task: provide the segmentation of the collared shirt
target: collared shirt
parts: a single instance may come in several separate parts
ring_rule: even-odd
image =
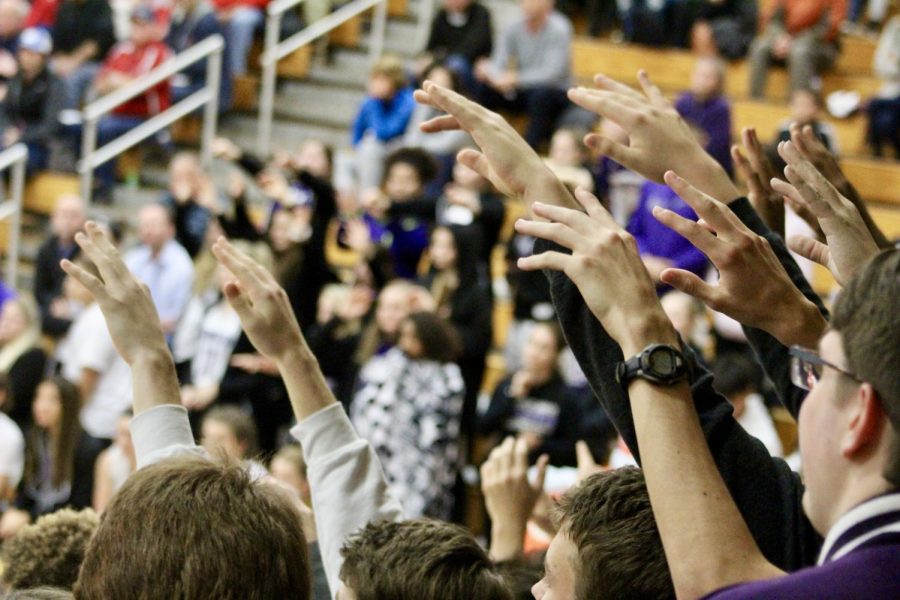
[[[900,535],[900,489],[876,497],[866,501],[847,512],[832,526],[823,544],[817,564],[822,565],[839,559],[857,549],[877,544],[882,537]]]
[[[170,240],[163,247],[157,256],[153,256],[150,248],[144,245],[139,246],[126,253],[125,264],[136,277],[148,286],[161,321],[166,322],[177,322],[181,317],[190,298],[193,282],[193,264],[186,250],[174,240]]]

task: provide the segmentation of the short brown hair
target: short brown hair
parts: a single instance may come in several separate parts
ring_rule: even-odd
[[[76,511],[69,509],[62,509],[41,517],[34,523],[21,529],[17,535],[4,543],[0,552],[0,561],[4,565],[3,580],[11,589],[20,590],[42,586],[49,586],[70,590],[75,582],[89,542],[98,524],[97,514],[91,509]]]
[[[891,457],[883,476],[895,486],[900,485],[900,371],[897,367],[900,362],[900,318],[897,311],[897,300],[900,296],[900,249],[887,249],[876,255],[846,286],[835,302],[830,327],[841,335],[847,369],[860,379],[871,384],[891,422],[894,437]]]
[[[395,91],[403,88],[406,84],[406,73],[404,68],[403,61],[399,56],[390,54],[385,54],[374,63],[371,70],[370,76],[383,76],[390,80]]]
[[[483,549],[469,532],[460,526],[429,519],[417,519],[407,521],[370,523],[349,539],[341,550],[344,561],[340,575],[343,582],[355,592],[358,600],[373,600],[389,598],[393,600],[419,600],[425,598],[432,600],[513,600],[504,581]]]
[[[675,597],[673,585],[652,511],[643,473],[636,467],[627,467],[592,475],[564,495],[557,508],[557,518],[560,528],[559,534],[566,534],[577,548],[579,564],[575,565],[577,599],[614,598],[621,600],[666,599]]]
[[[304,600],[310,598],[310,575],[307,546],[298,510],[282,490],[270,484],[251,480],[246,470],[234,462],[223,459],[213,461],[194,456],[171,458],[141,469],[131,476],[111,501],[89,546],[74,592],[77,599],[124,598],[202,600],[267,600],[271,598],[297,598]]]
[[[228,427],[234,435],[236,440],[246,448],[244,456],[248,458],[258,453],[258,434],[256,424],[252,417],[234,405],[215,406],[204,416],[203,421],[216,421]]]
[[[413,325],[415,334],[423,349],[423,359],[444,363],[455,362],[463,352],[462,344],[457,330],[448,322],[429,312],[413,312],[405,320]]]

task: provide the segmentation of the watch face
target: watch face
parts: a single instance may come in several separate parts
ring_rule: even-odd
[[[663,347],[655,349],[649,356],[648,359],[650,370],[655,374],[661,376],[668,376],[674,374],[677,369],[676,356],[670,349]]]

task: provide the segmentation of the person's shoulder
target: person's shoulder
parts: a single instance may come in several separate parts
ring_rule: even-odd
[[[550,15],[548,19],[548,26],[557,31],[562,33],[571,34],[573,30],[571,20],[559,11],[554,10]]]
[[[20,428],[9,416],[0,411],[0,443],[5,447],[20,447],[24,446],[24,435]]]
[[[179,267],[190,266],[192,267],[193,263],[187,250],[177,241],[173,239],[166,244],[164,251],[169,259],[177,263]]]

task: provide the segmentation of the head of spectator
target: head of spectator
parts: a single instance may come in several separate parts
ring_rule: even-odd
[[[67,275],[63,281],[63,295],[68,302],[78,307],[84,307],[89,306],[95,302],[94,296],[90,293],[88,289],[72,276]],[[99,277],[99,272],[93,264],[86,258],[79,256],[73,262],[89,272],[96,277]]]
[[[485,551],[468,531],[457,525],[435,520],[418,519],[399,522],[385,521],[368,524],[346,542],[341,551],[344,560],[340,575],[343,585],[337,597],[341,600],[373,600],[387,598],[398,600],[415,600],[425,598],[432,600],[512,600],[504,581]]]
[[[23,31],[19,38],[18,53],[18,61],[23,77],[27,81],[31,81],[40,75],[46,67],[48,59],[53,49],[53,43],[49,33],[45,29],[33,27]]]
[[[795,372],[811,390],[803,403],[798,420],[800,445],[806,486],[803,501],[804,510],[814,527],[824,535],[841,515],[863,501],[900,486],[900,369],[900,320],[897,316],[895,299],[900,295],[900,250],[890,249],[879,253],[849,282],[835,302],[829,329],[821,339],[818,350],[821,362],[798,363]]]
[[[35,523],[21,528],[16,536],[7,540],[0,551],[0,562],[4,567],[2,577],[4,584],[14,591],[44,586],[70,590],[74,585],[88,544],[98,525],[98,515],[91,509],[80,510],[62,509],[40,517]]]
[[[299,171],[305,171],[316,177],[331,182],[333,166],[333,152],[331,148],[322,141],[313,137],[302,142],[295,153],[291,158],[291,164],[293,168]]]
[[[552,136],[548,154],[548,158],[558,166],[579,167],[584,166],[587,156],[587,149],[583,142],[586,131],[565,127],[557,130]]]
[[[565,345],[564,339],[560,330],[555,322],[548,321],[535,324],[528,336],[522,352],[522,369],[534,376],[537,381],[547,381],[558,371],[560,355]]]
[[[464,164],[457,161],[454,165],[452,173],[452,177],[453,183],[464,188],[479,192],[480,193],[490,190],[490,182],[474,170]]]
[[[275,253],[282,253],[297,245],[298,241],[295,224],[291,211],[284,209],[278,209],[272,215],[268,235],[269,244]]]
[[[697,101],[701,102],[710,100],[722,94],[724,87],[726,70],[725,64],[721,59],[714,57],[703,57],[697,60],[692,73],[690,83],[690,93]]]
[[[557,509],[558,531],[545,556],[545,576],[532,588],[535,600],[614,598],[622,600],[662,599],[675,598],[674,590],[641,469],[627,467],[591,475],[564,495]]]
[[[810,88],[799,88],[791,93],[790,108],[791,120],[803,125],[812,124],[820,119],[824,103],[822,95],[817,91]]]
[[[176,153],[170,161],[168,166],[169,192],[177,203],[184,203],[195,197],[200,184],[203,172],[199,158],[196,153],[185,151]]]
[[[475,0],[442,0],[442,7],[449,13],[459,14],[463,13],[473,4]]]
[[[370,72],[367,88],[368,95],[373,98],[384,101],[390,101],[402,89],[407,85],[405,68],[402,59],[394,55],[385,55],[375,62]]]
[[[712,372],[714,376],[714,388],[721,394],[727,398],[734,408],[734,416],[739,419],[745,411],[747,396],[758,392],[762,375],[757,364],[746,355],[734,352],[718,355],[712,366]]]
[[[437,175],[437,166],[433,157],[427,152],[419,148],[401,148],[388,156],[385,165],[383,184],[384,192],[392,202],[404,202],[419,198],[424,194],[425,186]]]
[[[281,483],[296,491],[301,499],[307,506],[311,506],[311,498],[310,487],[307,475],[307,467],[301,446],[295,444],[288,444],[279,449],[272,458],[269,465],[269,470],[272,476]]]
[[[401,324],[415,308],[417,287],[406,280],[394,280],[387,284],[378,295],[375,306],[374,319],[362,336],[356,355],[356,362],[361,365],[386,346],[395,344],[399,336]]]
[[[423,72],[422,77],[423,81],[427,80],[446,88],[459,92],[462,86],[460,78],[456,72],[452,70],[443,62],[439,61],[435,61],[428,65]]]
[[[447,271],[456,269],[458,262],[458,256],[459,254],[455,237],[452,230],[449,227],[441,226],[436,228],[432,231],[429,248],[429,255],[433,269],[439,271]]]
[[[33,298],[23,295],[6,301],[0,310],[0,372],[8,373],[10,369],[20,356],[37,345],[40,339],[40,316],[38,308]]]
[[[130,30],[129,39],[136,47],[141,47],[156,41],[160,40],[160,30],[158,23],[157,14],[151,6],[143,5],[138,5],[131,11],[130,20]]]
[[[546,20],[553,11],[555,6],[555,0],[520,0],[520,4],[523,16],[528,26],[533,30],[542,27]]]
[[[135,451],[130,430],[130,424],[133,417],[133,413],[130,409],[121,414],[116,425],[116,431],[112,444],[119,448],[124,455],[133,461],[135,458]]]
[[[72,194],[64,194],[57,199],[51,217],[51,230],[57,238],[60,245],[69,246],[74,243],[75,234],[83,229],[85,221],[85,208],[84,203],[78,195]]]
[[[398,346],[407,357],[413,360],[434,361],[442,364],[455,361],[461,353],[461,344],[457,333],[448,322],[429,312],[413,312],[401,323]]]
[[[255,423],[251,417],[236,407],[232,406],[219,406],[212,409],[204,416],[201,428],[201,444],[211,453],[224,453],[232,459],[243,460],[253,456],[257,451],[257,432]]]
[[[14,39],[22,32],[25,21],[29,11],[29,4],[23,0],[0,0],[0,41]]]
[[[279,486],[252,479],[245,468],[233,461],[214,460],[198,457],[178,457],[147,466],[132,474],[106,508],[102,521],[90,543],[74,590],[77,598],[87,600],[128,597],[189,598],[294,598],[306,600],[310,597],[310,574],[307,545],[298,511],[288,494]]]
[[[33,426],[27,434],[24,479],[26,485],[40,486],[45,474],[46,465],[41,450],[48,442],[51,449],[50,466],[50,482],[54,488],[59,488],[72,481],[76,448],[81,435],[79,416],[81,405],[81,394],[75,385],[61,377],[55,377],[44,381],[38,386],[32,405]]]
[[[155,203],[150,203],[141,207],[138,214],[137,236],[141,244],[147,246],[153,255],[158,255],[167,244],[174,239],[176,233],[171,211],[161,204]]]

